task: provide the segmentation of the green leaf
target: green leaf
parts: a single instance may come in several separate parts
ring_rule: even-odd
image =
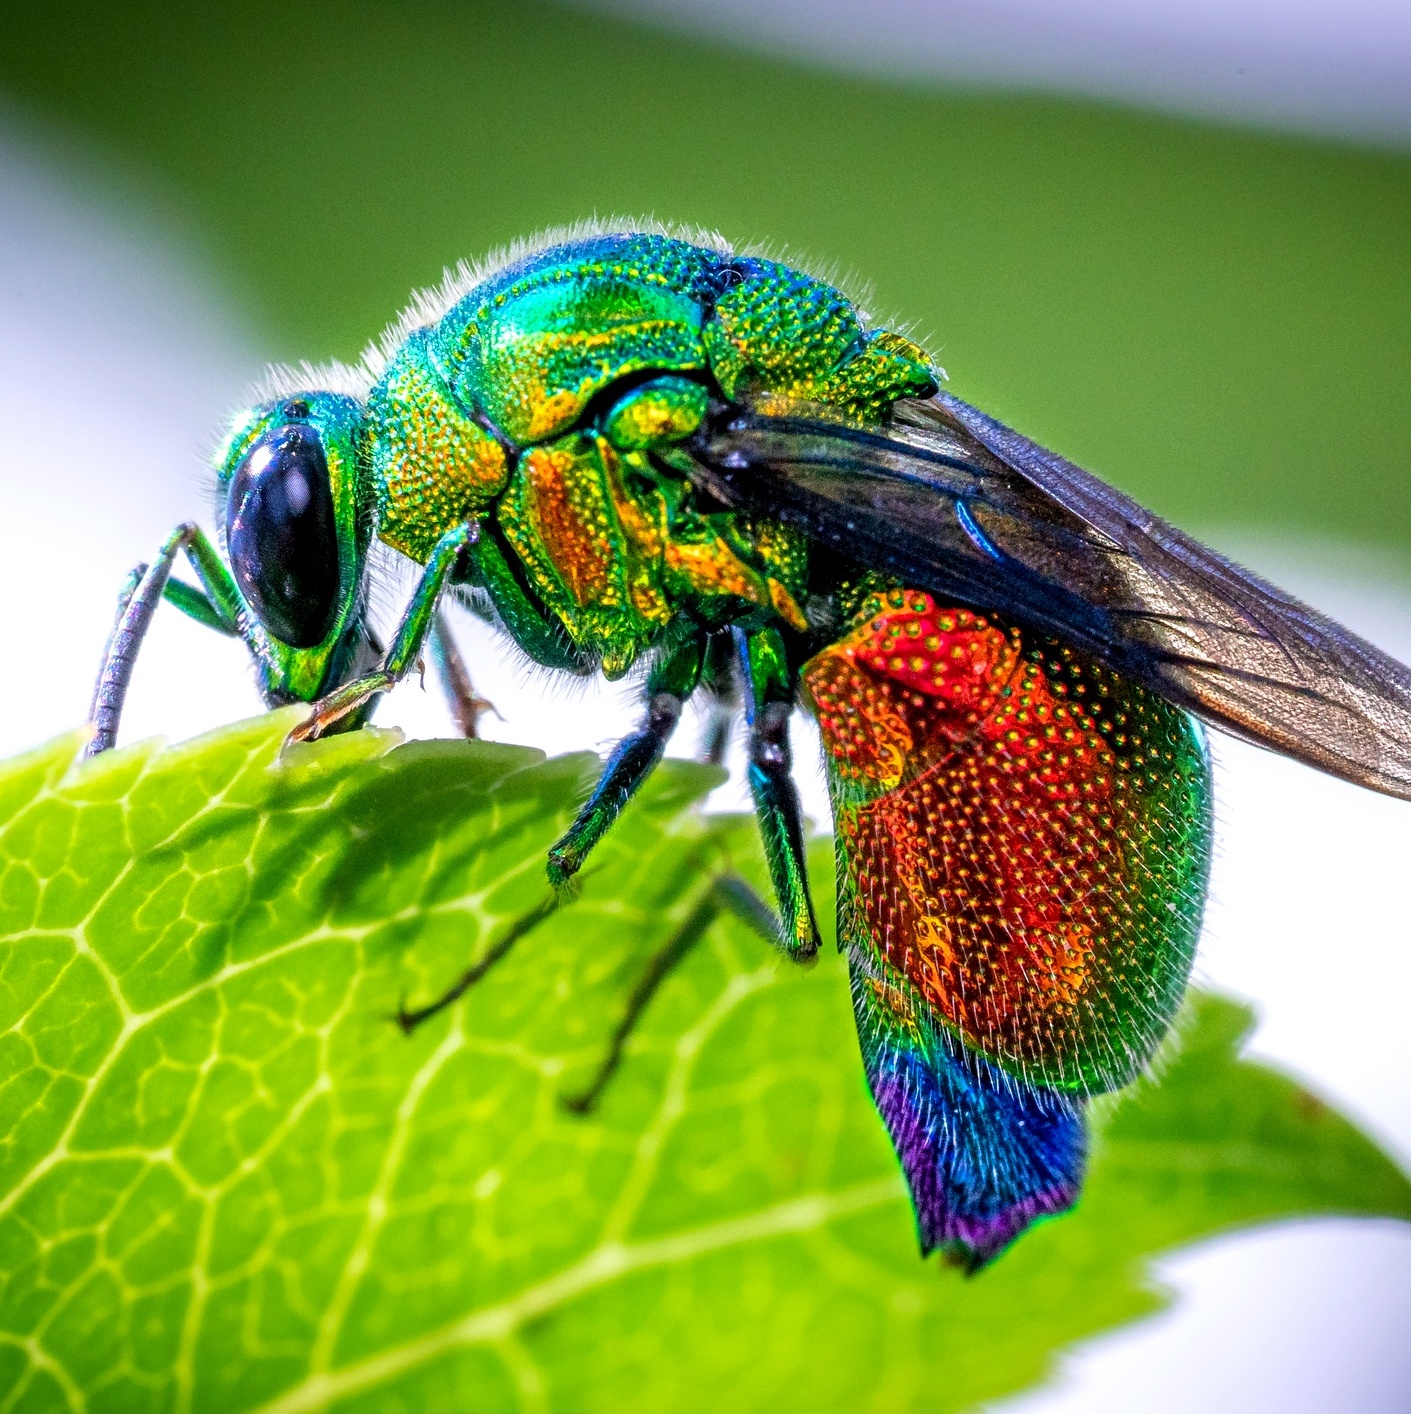
[[[753,824],[693,811],[719,772],[671,762],[594,857],[580,896],[528,931],[463,999],[406,1037],[390,1019],[400,1004],[429,1001],[547,899],[542,859],[596,764],[492,745],[409,744],[369,731],[276,757],[291,714],[280,712],[177,749],[145,744],[75,767],[73,737],[0,769],[0,1393],[4,1410],[536,1410],[959,1409],[1040,1380],[1061,1345],[1157,1308],[1142,1259],[1200,1237],[1289,1214],[1411,1214],[1411,1184],[1367,1138],[1291,1081],[1235,1058],[1248,1014],[1220,999],[1198,998],[1166,1074],[1110,1111],[1080,1211],[1041,1228],[976,1279],[920,1259],[898,1170],[861,1078],[843,967],[832,955],[810,972],[789,967],[733,919],[718,920],[654,998],[598,1111],[582,1119],[560,1103],[591,1077],[641,970],[726,866],[758,876]]]

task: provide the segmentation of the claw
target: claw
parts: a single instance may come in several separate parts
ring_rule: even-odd
[[[503,717],[492,702],[477,695],[472,695],[466,702],[457,702],[456,719],[464,737],[469,740],[479,739],[478,725],[480,717],[490,712],[503,722]]]
[[[364,706],[371,699],[395,686],[395,679],[390,673],[378,672],[350,683],[312,704],[310,714],[289,732],[285,740],[284,749],[296,744],[318,740],[331,727],[346,716]]]
[[[311,712],[309,716],[289,731],[284,740],[282,750],[287,750],[292,746],[317,739],[319,731],[316,712]]]

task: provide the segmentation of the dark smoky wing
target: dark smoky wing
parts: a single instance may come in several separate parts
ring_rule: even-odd
[[[1102,548],[1087,527],[1033,490],[977,447],[943,435],[918,435],[904,428],[889,436],[809,420],[745,414],[694,441],[692,478],[723,503],[775,515],[798,526],[863,565],[894,572],[947,597],[1018,618],[1098,651],[1113,637],[1110,617],[1103,608],[1103,580],[1113,573]],[[1092,585],[1067,585],[1045,568],[1043,550],[1068,541],[1068,558],[1089,568]],[[1029,524],[1040,514],[1047,520],[1047,543],[1028,533]],[[996,537],[1016,544],[1031,541],[1022,557],[1001,548]]]
[[[929,400],[904,402],[885,432],[864,431],[813,419],[744,413],[714,425],[689,444],[693,479],[718,500],[793,522],[860,564],[886,570],[939,596],[1016,620],[1089,652],[1215,725],[1347,780],[1411,800],[1411,671],[1338,624],[1190,538],[1110,486],[946,393]]]

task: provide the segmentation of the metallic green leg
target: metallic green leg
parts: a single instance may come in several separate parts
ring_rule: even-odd
[[[683,704],[699,680],[705,645],[703,636],[693,636],[664,654],[649,677],[647,688],[648,711],[640,729],[622,740],[609,758],[597,785],[568,831],[549,851],[547,869],[550,882],[559,889],[578,872],[587,856],[661,758],[669,738],[679,722]]]
[[[89,714],[94,731],[84,755],[93,756],[114,747],[125,699],[140,648],[150,627],[157,606],[164,595],[198,621],[231,635],[240,633],[238,588],[212,545],[197,525],[186,523],[172,532],[150,566],[138,566],[129,576],[120,595],[116,620],[105,650]],[[201,581],[202,590],[169,579],[178,554],[184,551]]]
[[[791,774],[789,723],[793,708],[793,693],[783,639],[777,630],[770,628],[751,633],[734,630],[746,686],[746,708],[750,731],[748,776],[771,874],[783,918],[782,948],[796,961],[808,962],[817,955],[820,939],[806,874],[806,851],[799,798]]]
[[[373,700],[396,685],[417,661],[433,623],[439,600],[462,551],[475,540],[475,526],[465,523],[446,532],[434,548],[381,667],[346,684],[314,703],[309,716],[289,733],[285,745],[317,739],[348,714],[371,707]]]
[[[226,621],[211,598],[205,591],[175,578],[171,578],[165,583],[162,598],[186,615],[204,626],[227,636],[239,637],[239,630],[235,623]]]

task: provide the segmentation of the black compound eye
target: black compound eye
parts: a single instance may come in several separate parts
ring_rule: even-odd
[[[327,461],[318,432],[310,426],[294,424],[273,429],[258,440],[239,464],[228,491],[227,540],[233,573],[242,594],[265,628],[275,637],[295,648],[315,647],[327,637],[336,618],[339,584],[337,529]]]

